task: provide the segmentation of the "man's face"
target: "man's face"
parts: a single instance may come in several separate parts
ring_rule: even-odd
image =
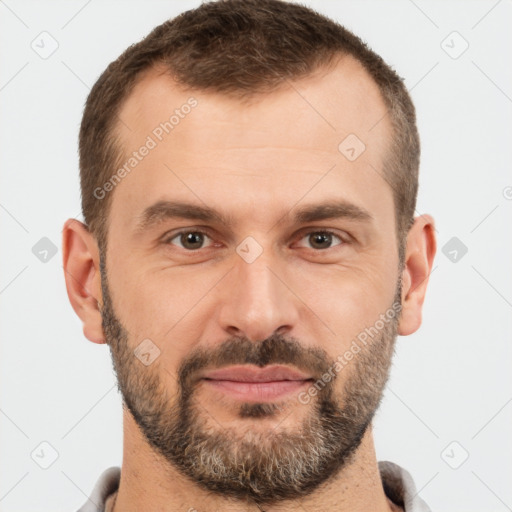
[[[245,103],[216,94],[180,89],[167,76],[151,72],[138,84],[120,112],[119,134],[128,158],[151,138],[156,143],[114,190],[109,220],[107,251],[103,256],[103,322],[125,403],[149,443],[175,467],[207,489],[235,497],[267,502],[307,494],[342,468],[358,446],[377,407],[386,380],[398,321],[388,313],[400,299],[398,248],[392,191],[382,177],[385,152],[392,134],[386,119],[377,124],[387,112],[376,86],[356,62],[347,58],[329,73],[320,73]],[[294,379],[269,385],[233,383],[234,378],[214,376],[213,370],[241,367],[256,370],[277,365],[300,373]],[[206,219],[172,215],[178,202],[216,211],[219,218]],[[198,102],[193,108],[180,110],[179,120],[168,134],[156,128],[192,97]],[[306,211],[327,203],[340,206],[334,216],[306,215]],[[337,147],[351,134],[356,134],[367,148],[347,142]],[[362,342],[365,328],[374,333]]]

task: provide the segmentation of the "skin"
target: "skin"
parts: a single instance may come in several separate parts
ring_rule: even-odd
[[[117,127],[127,155],[141,146],[155,128],[193,95],[199,103],[114,189],[109,217],[106,265],[114,309],[129,333],[132,348],[148,337],[160,347],[161,374],[170,397],[177,392],[177,370],[181,361],[195,349],[215,347],[232,335],[242,335],[257,343],[277,332],[296,338],[303,346],[323,349],[333,360],[348,349],[352,340],[391,306],[399,277],[398,247],[392,189],[373,169],[381,170],[392,131],[386,118],[370,131],[387,110],[375,84],[356,60],[346,57],[329,69],[324,69],[247,103],[218,94],[183,89],[156,68],[145,74],[120,110],[120,117],[131,129]],[[125,406],[123,415],[124,451],[120,485],[114,508],[126,512],[145,509],[150,502],[152,510],[242,511],[258,510],[257,505],[243,505],[206,491],[184,477],[152,449]],[[70,218],[63,228],[63,250],[67,291],[74,310],[81,319],[85,336],[94,343],[106,343],[100,310],[102,301],[98,242],[82,223]],[[350,462],[327,483],[299,500],[305,510],[345,511],[394,510],[383,492],[370,427]],[[424,298],[436,248],[433,218],[425,214],[417,218],[408,235],[402,278],[402,309],[397,334],[408,335],[419,329]],[[234,412],[232,399],[202,386],[196,397],[205,412],[220,425],[262,432],[297,428],[310,410],[291,397],[285,413],[266,418],[239,418]],[[178,200],[216,209],[231,218],[229,225],[185,219],[165,219],[141,231],[136,228],[144,209],[160,200]],[[369,212],[371,220],[341,218],[295,224],[291,221],[296,208],[332,199],[347,201]],[[202,249],[192,252],[179,246],[178,230],[200,228],[209,230]],[[353,132],[366,144],[366,150],[352,163],[337,150],[341,141]],[[253,237],[264,252],[249,264],[234,250],[248,236]],[[314,248],[308,234],[327,229],[336,233],[329,249]],[[263,507],[268,512],[297,510],[298,502],[290,500]],[[337,377],[333,392],[343,401],[343,386],[351,367]]]

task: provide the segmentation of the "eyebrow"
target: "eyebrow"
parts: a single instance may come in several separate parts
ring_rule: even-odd
[[[233,219],[232,215],[226,215],[212,208],[185,202],[161,200],[146,208],[138,218],[136,225],[136,231],[144,231],[163,221],[171,219],[187,219],[226,225],[233,225]],[[282,223],[284,218],[291,217],[292,223],[299,224],[323,220],[343,218],[351,220],[368,222],[373,219],[372,215],[366,210],[356,205],[343,200],[331,200],[318,204],[314,204],[292,209],[289,213],[282,216],[276,224]],[[295,213],[291,214],[294,209]]]

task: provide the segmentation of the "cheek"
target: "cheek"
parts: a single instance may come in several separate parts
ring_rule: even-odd
[[[342,350],[360,331],[369,326],[374,324],[376,320],[389,309],[395,296],[397,272],[380,263],[373,265],[367,262],[363,265],[337,269],[333,268],[325,269],[317,268],[318,272],[301,272],[301,281],[294,285],[298,295],[305,298],[305,302],[318,317],[326,327],[322,332],[328,337],[324,338],[334,340],[330,346],[336,350]]]
[[[223,305],[220,301],[236,300],[237,295],[229,293],[225,286],[238,286],[229,279],[221,281],[233,262],[192,265],[170,268],[147,261],[140,255],[134,253],[117,258],[117,264],[109,263],[109,280],[115,311],[129,333],[130,344],[136,346],[146,339],[150,339],[161,349],[165,349],[166,366],[175,367],[201,340],[205,343],[206,335],[214,331],[219,340],[220,327],[215,325],[216,314]],[[391,306],[396,286],[396,268],[393,264],[393,255],[389,249],[385,258],[385,248],[379,247],[368,251],[349,266],[314,264],[298,259],[281,262],[280,276],[290,289],[279,287],[282,291],[276,300],[292,301],[295,308],[300,311],[298,324],[293,326],[292,334],[323,348],[335,359],[338,355],[344,353],[360,332],[373,324]],[[222,293],[215,293],[223,286]]]
[[[179,360],[194,348],[195,341],[201,339],[201,333],[206,321],[205,308],[209,307],[208,296],[222,275],[218,270],[200,271],[191,267],[187,269],[152,269],[134,261],[131,272],[127,266],[119,268],[111,280],[118,284],[112,284],[114,306],[116,313],[129,333],[130,343],[135,346],[143,340],[150,339],[162,350],[175,355],[171,359]]]

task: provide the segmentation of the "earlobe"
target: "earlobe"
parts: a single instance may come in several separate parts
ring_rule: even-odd
[[[97,343],[105,343],[100,310],[98,304],[102,302],[101,291],[101,282],[99,264],[99,250],[96,240],[84,224],[74,219],[68,219],[64,225],[62,242],[64,274],[68,296],[73,309],[82,321],[84,334],[90,341]]]
[[[399,335],[408,335],[413,333],[420,327],[422,318],[422,308],[425,297],[428,281],[431,272],[436,249],[436,243],[434,221],[430,215],[423,215],[416,218],[408,234],[404,268],[402,276],[402,308],[398,331]]]

